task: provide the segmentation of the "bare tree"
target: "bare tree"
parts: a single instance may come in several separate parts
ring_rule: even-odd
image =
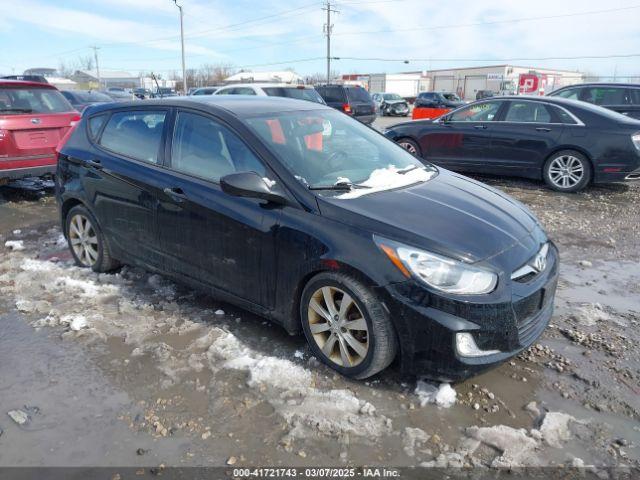
[[[66,64],[63,60],[60,60],[58,66],[57,71],[60,76],[65,78],[69,78],[74,73],[74,69],[70,66]]]
[[[90,55],[85,55],[83,56],[79,56],[76,61],[75,63],[77,71],[78,70],[87,70],[89,71],[94,69],[94,57]]]

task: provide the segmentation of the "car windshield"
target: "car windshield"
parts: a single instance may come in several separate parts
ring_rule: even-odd
[[[387,93],[382,95],[385,100],[403,100],[403,99],[400,95],[393,93]]]
[[[284,97],[305,100],[323,104],[326,103],[315,89],[311,88],[285,87],[267,87],[263,89],[267,95],[272,96]]]
[[[0,87],[0,114],[4,115],[11,114],[38,113],[52,113],[71,112],[75,110],[59,91],[51,88],[43,88],[31,87],[27,88],[11,87]]]
[[[403,187],[428,180],[438,173],[434,167],[424,164],[403,149],[370,128],[337,111],[329,110],[316,110],[279,113],[250,118],[246,121],[255,132],[271,149],[285,167],[304,185],[324,195],[336,195],[340,198],[350,198],[378,191]]]

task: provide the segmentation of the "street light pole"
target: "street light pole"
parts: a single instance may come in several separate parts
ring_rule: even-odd
[[[178,5],[176,0],[173,1],[178,8],[180,13],[180,19],[181,41],[181,47],[182,65],[183,87],[183,94],[187,94],[187,81],[186,77],[185,56],[184,39],[183,20],[183,10],[182,6]]]

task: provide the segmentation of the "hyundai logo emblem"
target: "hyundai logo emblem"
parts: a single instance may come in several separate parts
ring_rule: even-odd
[[[41,119],[37,118],[32,118],[31,121],[32,124],[39,124],[41,123]]]

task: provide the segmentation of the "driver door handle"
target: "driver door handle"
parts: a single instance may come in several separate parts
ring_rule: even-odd
[[[176,203],[180,203],[187,199],[187,196],[181,188],[177,187],[170,188],[168,187],[163,189],[163,192],[173,199]]]
[[[551,132],[551,128],[543,127],[538,127],[537,126],[536,131],[541,132]]]
[[[487,129],[487,126],[482,124],[480,125],[474,125],[473,129],[483,130]]]

